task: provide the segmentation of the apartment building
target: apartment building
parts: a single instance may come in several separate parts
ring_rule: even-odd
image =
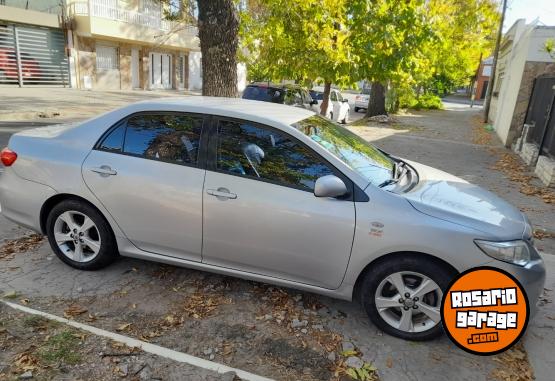
[[[189,53],[200,51],[196,27],[184,23],[164,20],[162,5],[158,0],[67,0],[68,34],[67,42],[71,60],[75,62],[75,87],[89,89],[117,90],[146,89],[189,89]]]
[[[200,50],[196,26],[165,20],[161,1],[151,0],[0,0],[0,86],[12,85],[25,86],[45,85],[104,90],[161,89],[199,89],[202,85],[200,62]]]

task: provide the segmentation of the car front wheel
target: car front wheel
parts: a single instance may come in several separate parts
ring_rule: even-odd
[[[443,332],[440,311],[443,294],[454,274],[445,267],[430,259],[411,255],[393,258],[379,263],[366,273],[361,286],[361,295],[362,303],[371,321],[379,328],[390,335],[409,340],[420,341],[427,340],[437,337]]]
[[[46,224],[48,238],[51,248],[61,260],[72,267],[82,270],[96,270],[108,266],[118,257],[117,245],[111,229],[108,223],[96,209],[87,203],[76,200],[65,200],[55,206],[49,213]]]

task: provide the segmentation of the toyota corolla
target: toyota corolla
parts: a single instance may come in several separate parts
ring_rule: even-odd
[[[309,291],[347,300],[359,300],[373,323],[387,333],[411,340],[425,340],[441,334],[440,302],[444,291],[456,273],[485,264],[508,271],[522,283],[533,306],[543,288],[545,273],[543,262],[532,243],[532,231],[529,221],[520,211],[488,191],[441,171],[383,152],[348,130],[308,110],[238,99],[192,97],[136,103],[79,124],[54,126],[28,130],[13,135],[0,157],[5,167],[0,177],[0,202],[2,214],[12,221],[47,235],[53,252],[65,263],[80,270],[96,270],[109,265],[120,255],[210,271]]]

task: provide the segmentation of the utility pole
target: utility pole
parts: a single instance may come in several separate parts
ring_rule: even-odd
[[[493,60],[491,76],[486,93],[486,97],[484,107],[484,123],[488,123],[488,116],[490,108],[492,94],[496,75],[497,63],[499,52],[503,26],[507,5],[507,0],[503,0],[503,5],[501,17],[498,31],[494,53]]]

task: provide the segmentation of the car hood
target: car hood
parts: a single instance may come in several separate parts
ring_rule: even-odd
[[[490,239],[505,240],[520,239],[530,230],[528,220],[521,211],[489,191],[450,174],[418,163],[406,161],[415,168],[419,176],[419,183],[408,192],[402,194],[414,208],[422,213],[441,219],[481,231]]]

